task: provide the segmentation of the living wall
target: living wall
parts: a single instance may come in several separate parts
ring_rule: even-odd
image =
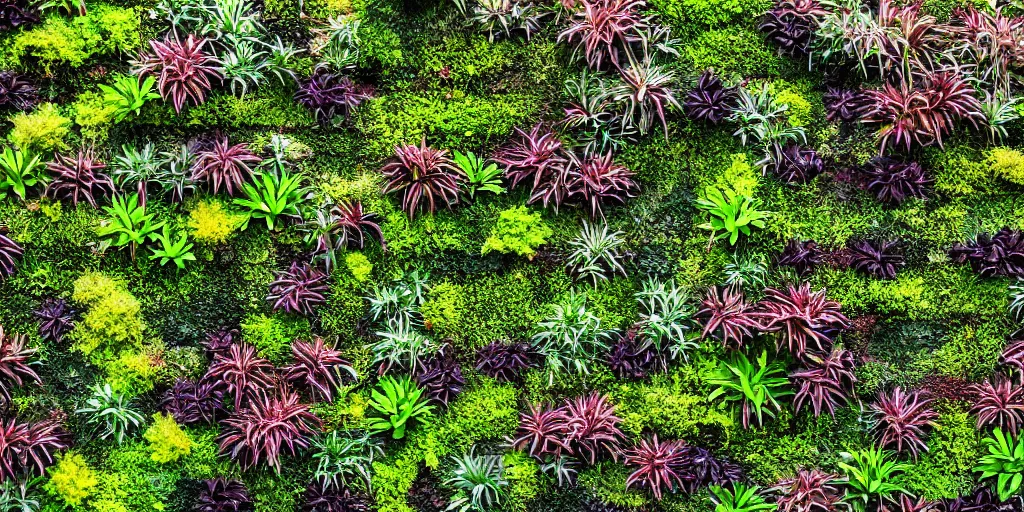
[[[5,137],[0,169],[0,511],[396,512],[754,512],[992,512],[1021,511],[1024,471],[1024,110],[1019,73],[1024,66],[1024,7],[1015,2],[862,0],[163,0],[0,0],[0,116]]]

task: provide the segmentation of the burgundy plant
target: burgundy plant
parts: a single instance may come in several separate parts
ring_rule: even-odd
[[[898,245],[897,241],[883,241],[861,240],[852,243],[848,248],[850,255],[850,267],[859,272],[869,276],[881,279],[890,279],[894,278],[899,268],[905,265],[905,258],[897,252]]]
[[[718,124],[729,115],[737,100],[737,94],[735,88],[727,87],[711,71],[706,71],[699,78],[695,88],[688,92],[683,103],[684,112],[690,119]]]
[[[171,415],[178,424],[188,425],[203,422],[211,424],[224,413],[224,393],[214,382],[202,382],[196,383],[186,379],[179,379],[171,388],[166,391],[158,405],[159,410]]]
[[[324,304],[329,287],[326,283],[328,276],[322,271],[305,263],[293,262],[288,270],[278,273],[274,280],[270,285],[270,291],[267,299],[274,311],[282,311],[295,314],[312,315],[315,307]]]
[[[661,500],[663,491],[671,492],[684,486],[683,476],[688,469],[684,466],[686,459],[686,454],[683,448],[685,444],[681,441],[673,441],[661,442],[655,434],[651,439],[642,439],[637,446],[624,452],[624,464],[634,470],[626,480],[626,488],[637,487],[650,489],[656,500]]]
[[[326,346],[325,341],[319,337],[315,337],[312,342],[296,340],[292,343],[291,347],[294,363],[284,369],[284,377],[288,381],[311,389],[313,398],[332,402],[334,390],[340,388],[344,381],[344,376],[348,375],[354,380],[358,377],[350,363],[341,357],[341,352],[332,347]]]
[[[640,60],[630,59],[630,65],[618,70],[623,85],[616,88],[614,98],[625,105],[625,115],[624,120],[636,125],[641,134],[646,134],[654,123],[655,118],[660,121],[666,140],[668,136],[666,112],[670,107],[677,109],[682,108],[675,96],[672,86],[675,78],[674,73],[648,60]]]
[[[296,455],[299,450],[307,448],[309,444],[309,437],[319,431],[321,421],[315,415],[308,411],[308,406],[300,403],[298,394],[281,387],[276,393],[268,394],[251,402],[249,407],[234,414],[222,422],[224,430],[219,439],[219,449],[222,454],[228,454],[238,461],[243,470],[251,468],[261,463],[265,463],[280,473],[281,468],[280,457],[285,454]]]
[[[20,423],[13,417],[0,420],[0,481],[15,480],[27,474],[44,475],[47,468],[55,463],[54,452],[68,448],[70,438],[56,422],[45,420],[34,424]]]
[[[983,486],[977,488],[969,494],[955,498],[948,498],[940,500],[934,512],[1016,512],[1018,508],[1012,499],[1002,503],[998,496],[989,486]]]
[[[5,278],[9,277],[15,273],[17,269],[17,261],[23,256],[24,252],[20,246],[6,235],[4,230],[0,230],[0,278]]]
[[[301,82],[294,98],[304,107],[313,112],[316,119],[321,123],[328,123],[336,116],[340,114],[347,120],[353,110],[363,102],[372,97],[373,90],[372,86],[355,84],[349,77],[331,73],[321,68],[314,73],[311,77]]]
[[[797,287],[789,286],[786,291],[770,288],[766,290],[766,298],[761,302],[762,331],[773,333],[777,333],[777,349],[781,350],[784,345],[797,359],[806,360],[809,351],[823,354],[831,352],[834,336],[841,330],[849,327],[849,320],[841,312],[841,307],[839,303],[827,299],[825,290],[811,291],[809,283],[802,283]]]
[[[709,288],[696,315],[704,324],[701,335],[703,339],[711,337],[720,341],[727,348],[741,348],[747,340],[751,339],[759,327],[758,316],[754,309],[753,305],[749,304],[738,286],[716,287]]]
[[[917,498],[912,497],[906,494],[900,494],[898,500],[895,500],[892,506],[897,508],[890,509],[887,505],[882,505],[881,512],[912,512],[927,512],[934,511],[933,504],[923,497]]]
[[[85,201],[94,208],[98,207],[97,198],[114,193],[114,184],[110,177],[100,171],[107,166],[101,162],[96,160],[91,149],[81,149],[74,158],[66,157],[59,153],[55,153],[55,160],[47,164],[47,169],[54,175],[52,180],[47,186],[43,195],[58,200],[69,199],[76,207],[80,201]]]
[[[618,426],[621,419],[615,416],[615,407],[607,401],[606,397],[596,393],[567,401],[565,407],[568,431],[567,442],[573,454],[593,465],[602,453],[610,455],[617,460],[623,435]]]
[[[446,151],[427,147],[425,137],[418,146],[412,144],[397,147],[395,151],[395,159],[380,169],[387,180],[382,193],[402,192],[402,207],[412,220],[419,209],[426,205],[429,212],[433,213],[439,203],[447,208],[458,202],[460,185],[465,179],[463,172],[448,156]]]
[[[0,109],[8,109],[12,108],[19,111],[24,111],[31,108],[39,101],[38,88],[24,76],[10,71],[2,71],[0,74]],[[2,8],[4,2],[0,2],[0,20],[3,15]]]
[[[242,185],[252,176],[252,167],[261,161],[260,157],[249,150],[247,145],[243,143],[231,145],[226,135],[216,135],[214,139],[201,145],[202,149],[198,152],[190,170],[191,174],[191,180],[197,183],[204,182],[210,182],[212,194],[217,194],[223,184],[229,195],[234,195],[236,189],[240,190]]]
[[[357,244],[361,250],[364,246],[364,232],[374,235],[383,244],[384,238],[380,227],[376,220],[378,215],[364,212],[362,203],[358,201],[345,200],[340,203],[331,207],[328,214],[329,226],[329,233],[337,237],[337,246],[342,247],[351,247]],[[322,236],[317,238],[317,250],[322,252],[326,250],[327,239]]]
[[[847,401],[849,396],[853,394],[853,387],[857,380],[854,373],[855,365],[852,353],[847,350],[834,350],[825,358],[813,358],[802,367],[789,375],[789,380],[798,387],[794,400],[794,409],[799,412],[809,399],[815,416],[820,416],[824,410],[834,417],[836,405]]]
[[[201,383],[212,383],[234,397],[234,404],[236,412],[241,410],[244,403],[256,399],[274,385],[273,373],[275,368],[268,361],[257,356],[255,348],[246,344],[235,344],[224,355],[216,355]]]
[[[307,487],[303,495],[301,512],[369,512],[370,508],[365,498],[346,487],[338,487],[321,483],[313,480]]]
[[[866,188],[875,195],[878,200],[884,203],[898,205],[910,198],[927,199],[926,189],[932,182],[925,173],[921,165],[915,162],[901,162],[891,158],[874,158],[862,171],[866,179]]]
[[[56,342],[62,341],[63,335],[71,331],[74,327],[74,316],[76,311],[70,307],[66,300],[59,298],[47,298],[41,304],[38,309],[33,312],[34,316],[39,319],[40,323],[39,328],[39,334],[45,340]]]
[[[530,404],[529,411],[520,413],[520,421],[515,437],[511,441],[511,446],[541,460],[548,455],[556,456],[572,453],[568,440],[569,432],[569,419],[565,407],[556,408]]]
[[[638,40],[637,31],[646,27],[646,21],[640,16],[639,9],[644,6],[643,0],[581,0],[582,9],[575,12],[568,27],[559,34],[558,41],[565,40],[575,45],[575,51],[582,54],[588,65],[594,69],[600,69],[607,61],[618,67],[620,50]]]
[[[654,344],[644,340],[638,335],[637,328],[627,330],[610,349],[608,356],[608,365],[617,378],[624,379],[642,379],[654,373],[665,371],[666,363],[665,354],[660,354]]]
[[[1024,421],[1024,387],[998,375],[994,380],[987,380],[982,383],[972,385],[971,390],[976,397],[970,412],[977,416],[977,428],[987,432],[996,426],[1015,435]]]
[[[807,470],[800,469],[793,478],[783,480],[773,489],[778,492],[777,504],[779,512],[834,512],[842,509],[843,497],[842,491],[833,483],[839,479],[838,475],[823,472],[817,469]]]
[[[949,252],[950,257],[957,263],[969,262],[974,272],[983,277],[1002,276],[1024,278],[1024,232],[1008,228],[1004,228],[993,235],[985,233],[979,235],[974,239],[965,244],[956,244]]]
[[[1024,339],[1018,340],[1011,340],[1004,349],[999,359],[1000,364],[1010,367],[1021,377],[1021,381],[1024,382]]]
[[[254,510],[254,506],[247,489],[241,481],[219,477],[214,479],[205,480],[195,505],[196,512],[250,512]]]
[[[26,381],[33,382],[38,385],[42,383],[41,378],[30,366],[30,358],[35,355],[37,349],[27,347],[27,336],[20,334],[6,335],[2,326],[0,326],[0,396],[4,401],[4,406],[9,406],[12,401],[10,391],[12,387],[22,387]]]
[[[35,23],[39,21],[39,17],[36,5],[28,0],[0,0],[0,31],[8,31]]]
[[[684,491],[690,494],[695,493],[700,488],[712,485],[724,486],[744,480],[743,470],[740,466],[727,460],[717,458],[704,448],[686,444],[683,448],[686,456],[684,466],[688,468],[688,473],[684,478]]]
[[[415,375],[415,380],[418,386],[428,398],[445,406],[458,395],[462,392],[465,382],[461,369],[456,360],[447,354],[448,350],[444,350],[422,362],[417,368]]]
[[[528,133],[518,128],[514,128],[517,136],[511,144],[499,151],[493,160],[500,165],[505,167],[505,176],[511,180],[513,189],[522,181],[531,182],[531,194],[528,203],[533,203],[540,200],[545,208],[551,203],[557,208],[565,198],[569,159],[564,154],[562,143],[554,132],[538,124]]]
[[[197,105],[204,103],[208,92],[212,89],[211,80],[220,80],[222,76],[217,59],[203,50],[208,40],[190,34],[183,43],[175,36],[167,36],[163,41],[151,40],[150,45],[152,52],[143,54],[135,64],[140,75],[154,75],[157,80],[157,88],[162,98],[171,103],[179,114],[188,100]]]
[[[938,416],[930,407],[931,401],[921,396],[920,392],[906,393],[898,386],[890,394],[880,393],[877,402],[871,405],[875,420],[874,430],[879,443],[882,447],[895,447],[896,451],[902,452],[907,448],[915,459],[920,450],[929,451],[923,440],[925,426],[936,426],[934,421]]]
[[[478,349],[475,369],[482,374],[502,382],[516,381],[521,373],[533,366],[535,354],[530,344],[522,342],[516,343],[503,343],[499,341],[495,341]]]
[[[796,271],[799,276],[804,276],[810,273],[814,268],[822,263],[823,252],[814,241],[802,241],[798,239],[791,239],[778,257],[776,261],[778,265],[791,267]]]
[[[816,0],[785,0],[776,4],[772,9],[768,11],[759,27],[761,31],[765,32],[769,41],[775,44],[782,52],[791,56],[806,55],[809,51],[812,37],[818,26],[817,19],[827,13]]]
[[[236,342],[240,340],[240,334],[238,329],[221,328],[221,329],[211,332],[206,335],[206,339],[203,343],[206,353],[211,356],[226,354]]]
[[[860,90],[844,89],[829,87],[827,91],[823,96],[823,102],[826,112],[826,119],[831,122],[839,121],[848,122],[859,120],[867,107],[864,96]]]
[[[773,172],[780,180],[788,184],[805,184],[824,171],[824,162],[815,150],[794,144],[790,144],[783,148],[778,157],[774,159]]]
[[[568,168],[568,176],[565,184],[567,197],[589,205],[590,218],[605,217],[600,204],[607,202],[625,203],[626,199],[636,196],[638,187],[633,178],[634,173],[622,165],[613,163],[611,150],[603,155],[586,154],[581,158],[570,153],[571,164]]]

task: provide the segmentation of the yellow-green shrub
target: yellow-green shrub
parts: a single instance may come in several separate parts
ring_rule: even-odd
[[[23,57],[34,57],[48,71],[60,63],[73,68],[79,67],[94,55],[111,55],[119,51],[128,51],[139,47],[141,43],[139,28],[140,17],[136,9],[116,7],[104,4],[89,5],[88,15],[68,18],[55,14],[47,17],[41,25],[18,34],[13,41],[13,58],[20,62]]]
[[[73,301],[89,307],[72,333],[73,348],[92,358],[96,361],[108,361],[119,355],[124,348],[140,348],[145,327],[140,312],[140,302],[126,290],[123,284],[101,273],[90,272],[77,279],[74,284]]]
[[[985,162],[991,169],[995,175],[1009,182],[1020,185],[1024,185],[1024,153],[1014,149],[1003,147],[996,147],[989,150],[986,154]]]
[[[82,137],[92,142],[100,142],[105,141],[116,110],[114,107],[104,104],[103,97],[97,90],[80,93],[72,107],[74,111],[74,122],[79,126]]]
[[[99,483],[96,472],[90,468],[82,456],[73,452],[68,452],[59,457],[58,463],[50,470],[50,478],[43,488],[51,495],[58,497],[70,506],[78,506],[88,497]]]
[[[212,245],[220,244],[226,242],[245,220],[245,216],[229,211],[221,201],[214,199],[207,199],[199,202],[189,213],[188,226],[192,233],[193,237],[197,242]]]
[[[498,221],[485,241],[481,253],[486,254],[493,251],[506,254],[513,253],[531,258],[536,254],[536,249],[547,242],[547,238],[551,236],[553,232],[551,228],[547,226],[541,218],[540,213],[532,212],[525,206],[516,206],[500,212]]]
[[[61,114],[56,106],[51,103],[43,103],[30,113],[19,113],[11,118],[13,126],[8,138],[12,144],[21,149],[30,149],[39,152],[65,148],[64,138],[70,133],[71,120]]]
[[[360,252],[351,252],[346,255],[345,262],[347,267],[357,281],[362,282],[366,282],[372,272],[373,266],[372,264],[364,254]]]
[[[114,359],[108,362],[105,366],[107,381],[115,391],[130,397],[139,395],[153,389],[157,377],[164,366],[159,356],[163,346],[139,350],[126,350],[122,352]]]
[[[161,463],[173,462],[190,453],[192,444],[191,440],[170,415],[163,413],[158,413],[153,415],[154,421],[144,434],[144,438],[150,443],[151,457],[154,461]]]

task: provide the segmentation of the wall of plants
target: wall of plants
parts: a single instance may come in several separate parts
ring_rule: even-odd
[[[1024,4],[991,0],[0,0],[0,461],[0,512],[759,512],[1020,512],[1024,506],[1024,101]]]

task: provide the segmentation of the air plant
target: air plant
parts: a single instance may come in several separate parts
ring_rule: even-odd
[[[776,500],[779,512],[831,512],[842,509],[843,494],[839,488],[832,483],[839,479],[838,475],[827,473],[817,469],[808,470],[800,469],[793,478],[783,480],[776,485],[774,489],[780,495]]]
[[[615,343],[611,346],[607,358],[608,366],[619,379],[641,379],[665,369],[667,363],[665,353],[659,351],[653,343],[642,340],[636,328],[629,330]]]
[[[704,339],[711,337],[717,339],[726,347],[739,349],[744,346],[746,341],[752,338],[755,332],[759,330],[758,316],[753,305],[748,303],[741,290],[735,286],[727,287],[710,287],[695,316],[705,322],[700,336]]]
[[[31,424],[18,422],[17,418],[11,417],[0,420],[0,481],[8,481],[20,479],[27,474],[43,475],[48,467],[55,463],[54,452],[68,448],[70,438],[58,423],[48,420]]]
[[[413,372],[417,371],[427,357],[438,352],[441,347],[433,340],[417,331],[409,320],[403,318],[390,320],[384,330],[375,332],[377,338],[369,347],[374,356],[373,363],[378,365],[378,372],[382,374],[396,367],[405,368]]]
[[[953,261],[960,263],[968,262],[974,271],[983,277],[1004,276],[1020,278],[1024,277],[1024,232],[1008,228],[1004,228],[992,235],[983,233],[965,244],[956,243],[950,250],[949,254]]]
[[[195,505],[196,512],[247,512],[253,509],[253,504],[248,491],[244,484],[240,481],[221,477],[204,481]]]
[[[713,124],[719,124],[729,115],[737,99],[737,94],[735,89],[724,85],[721,80],[710,71],[706,71],[700,76],[694,89],[688,92],[683,103],[683,108],[687,116],[693,120],[709,122]]]
[[[510,440],[511,448],[523,451],[539,460],[543,460],[549,456],[559,457],[563,455],[572,453],[568,440],[569,431],[568,418],[565,407],[555,407],[531,404],[528,411],[520,413],[519,425],[514,438]]]
[[[840,311],[841,307],[838,302],[827,300],[825,290],[811,291],[809,283],[803,283],[796,287],[790,286],[784,291],[772,288],[767,289],[765,299],[762,303],[762,330],[766,332],[777,333],[776,349],[781,350],[784,346],[799,359],[805,359],[809,352],[826,353],[831,352],[834,336],[841,330],[849,327],[849,320]]]
[[[329,287],[326,283],[328,276],[320,270],[304,263],[293,262],[288,269],[277,274],[274,281],[270,285],[270,289],[267,299],[274,311],[280,310],[289,313],[304,315],[312,315],[315,308],[326,301],[326,296]]]
[[[51,298],[46,299],[42,302],[37,310],[33,311],[33,315],[40,320],[39,333],[42,339],[58,343],[62,341],[64,335],[71,331],[74,327],[74,316],[77,312],[69,306],[67,301],[61,298]]]
[[[791,239],[776,260],[777,265],[782,266],[787,266],[793,268],[799,276],[804,276],[808,274],[817,266],[821,264],[822,260],[823,252],[814,241],[802,241],[798,239]]]
[[[229,195],[234,195],[236,189],[240,190],[242,186],[252,175],[252,167],[262,160],[249,149],[246,144],[239,144],[231,145],[227,136],[221,135],[208,142],[202,150],[197,153],[190,170],[192,180],[196,182],[210,182],[212,194],[217,194],[223,184]]]
[[[969,6],[953,9],[951,20],[956,37],[953,42],[952,54],[963,60],[967,60],[969,66],[976,66],[977,70],[973,74],[982,89],[990,88],[998,94],[1009,94],[1012,74],[1010,69],[1019,65],[1022,22],[1019,17],[1006,16],[1003,10],[997,9],[992,12]]]
[[[970,412],[977,416],[977,430],[986,430],[996,427],[1016,435],[1021,425],[1024,425],[1024,387],[998,375],[995,379],[972,385],[970,390],[976,395]]]
[[[340,435],[335,429],[328,434],[314,438],[311,442],[311,458],[318,464],[313,476],[325,487],[338,488],[346,488],[357,485],[368,491],[372,489],[371,471],[374,459],[384,456],[382,444],[368,433]]]
[[[92,387],[92,395],[85,402],[84,406],[76,410],[76,414],[87,414],[87,422],[99,430],[101,439],[112,437],[119,444],[123,443],[131,431],[136,429],[144,423],[144,416],[130,406],[130,400],[120,393],[113,391],[109,383]]]
[[[207,92],[212,88],[211,80],[220,80],[222,76],[217,59],[204,51],[207,40],[190,34],[183,43],[175,36],[169,36],[162,41],[150,40],[152,52],[143,54],[135,64],[137,72],[143,76],[156,75],[158,91],[163,99],[172,103],[177,113],[181,112],[187,100],[198,106],[205,102]]]
[[[284,368],[284,377],[287,381],[301,385],[310,389],[314,399],[320,398],[329,402],[333,401],[334,391],[340,388],[347,374],[354,382],[358,377],[350,363],[341,357],[341,352],[332,347],[328,347],[323,339],[316,336],[311,342],[297,340],[292,343],[291,348],[294,363]]]
[[[522,32],[528,41],[532,34],[540,30],[540,20],[548,14],[530,2],[525,2],[518,0],[481,0],[472,10],[469,16],[471,20],[485,29],[488,35],[488,40],[492,43],[500,34],[510,38],[515,32]]]
[[[321,123],[330,123],[336,116],[341,115],[347,121],[353,110],[373,96],[373,90],[372,86],[355,84],[349,77],[329,72],[323,68],[319,68],[309,78],[301,82],[294,98],[299,104],[313,112],[315,118]]]
[[[602,454],[606,454],[617,460],[623,435],[618,426],[621,420],[615,414],[615,406],[607,402],[607,398],[595,392],[589,395],[568,400],[565,406],[568,434],[565,440],[573,453],[592,465]]]
[[[581,54],[591,69],[601,69],[607,63],[618,66],[620,59],[620,48],[627,48],[633,43],[639,40],[638,34],[647,26],[647,21],[640,16],[639,9],[645,3],[640,0],[581,0],[583,8],[575,12],[570,22],[570,26],[561,32],[558,37],[559,42],[564,40],[574,45],[576,54]]]
[[[498,340],[478,349],[475,369],[482,374],[502,382],[517,381],[521,373],[533,366],[536,355],[529,343],[519,342],[503,343]]]
[[[635,126],[640,135],[648,133],[657,119],[662,126],[667,140],[668,134],[666,111],[670,108],[683,109],[676,99],[672,86],[675,80],[675,74],[663,66],[656,64],[648,57],[637,59],[628,51],[629,65],[619,69],[621,82],[611,90],[613,100],[624,105],[625,113],[622,117],[623,125]]]
[[[926,188],[933,182],[925,173],[921,165],[915,162],[902,162],[887,158],[874,158],[862,171],[866,181],[866,187],[880,202],[898,205],[910,198],[927,199]]]
[[[452,457],[456,464],[452,478],[448,479],[445,483],[466,494],[460,495],[453,499],[446,510],[456,510],[463,512],[488,510],[500,503],[503,489],[510,484],[505,478],[503,455],[476,455],[472,448],[469,453],[464,454],[460,457]]]
[[[229,454],[238,461],[243,470],[251,468],[261,463],[265,463],[280,473],[281,463],[280,457],[286,453],[295,456],[299,450],[309,447],[309,437],[320,430],[320,419],[308,411],[308,407],[300,403],[298,394],[281,387],[276,392],[251,401],[248,408],[238,411],[222,422],[224,429],[218,440],[220,453]]]
[[[465,178],[462,172],[448,156],[446,151],[427,147],[425,137],[418,146],[412,144],[396,147],[394,160],[381,168],[382,175],[388,180],[383,189],[383,194],[400,192],[402,196],[402,208],[412,219],[419,210],[425,206],[431,214],[435,211],[439,203],[448,208],[458,202],[459,189]]]
[[[0,231],[0,279],[12,276],[17,271],[17,262],[24,255],[24,250],[15,242],[6,235],[6,229]]]
[[[581,157],[571,153],[565,184],[566,198],[589,206],[590,219],[604,218],[602,203],[614,202],[620,204],[625,204],[626,200],[635,196],[639,188],[633,178],[634,173],[623,165],[612,162],[612,155],[610,151],[602,155],[587,154]]]
[[[441,349],[438,353],[424,361],[418,368],[415,379],[419,388],[423,390],[428,398],[446,407],[449,402],[462,392],[465,382],[461,369],[456,360],[445,349]]]
[[[233,344],[226,354],[220,354],[216,356],[201,381],[203,383],[214,383],[218,389],[222,389],[234,397],[235,412],[242,410],[244,404],[255,400],[263,394],[266,389],[270,388],[274,385],[273,376],[274,367],[268,361],[257,356],[255,348],[246,344]]]
[[[637,126],[624,116],[620,105],[614,101],[614,95],[617,89],[629,87],[615,81],[609,82],[598,74],[584,70],[580,75],[566,79],[564,84],[568,105],[564,110],[564,116],[560,124],[570,130],[577,145],[584,146],[586,151],[599,152],[620,148],[627,141],[633,139],[636,134]],[[549,178],[557,180],[557,175],[552,174]]]
[[[38,88],[29,80],[25,76],[9,71],[2,71],[0,74],[0,109],[14,109],[20,111],[25,111],[33,107],[39,100]],[[9,6],[13,3],[18,3],[17,0],[11,3],[5,2],[0,6],[0,19],[4,19],[2,15],[5,6]]]
[[[916,458],[920,450],[929,451],[923,440],[925,426],[936,426],[934,420],[939,416],[930,408],[931,400],[922,397],[920,392],[907,393],[897,386],[890,394],[880,393],[877,402],[871,405],[876,423],[874,430],[880,446],[885,447],[895,445],[896,451],[901,452],[907,449]]]
[[[656,435],[649,439],[642,439],[635,447],[624,452],[624,464],[634,470],[626,480],[626,488],[637,487],[650,489],[656,500],[661,500],[663,491],[671,492],[684,485],[684,475],[689,471],[686,465],[687,459],[683,441],[671,441],[661,442]]]
[[[792,56],[801,56],[809,53],[812,37],[818,25],[817,18],[828,12],[815,0],[785,0],[778,3],[766,13],[764,18],[759,26],[760,30],[766,33],[768,40],[775,44],[783,52]]]
[[[769,362],[767,351],[762,351],[753,362],[740,352],[735,353],[731,360],[722,360],[712,377],[707,381],[710,385],[717,386],[708,397],[711,401],[723,396],[726,402],[733,402],[739,405],[739,414],[744,428],[749,428],[752,419],[759,426],[764,424],[763,418],[765,414],[773,418],[776,412],[781,411],[779,399],[793,393],[785,388],[789,381],[783,376],[785,367],[778,361]]]
[[[2,404],[7,407],[12,403],[11,388],[15,386],[20,387],[24,386],[26,382],[33,382],[38,385],[42,384],[41,377],[29,366],[34,363],[29,360],[36,353],[38,349],[26,347],[28,340],[25,335],[17,334],[10,335],[6,334],[0,325],[0,396],[3,400]]]
[[[122,154],[114,157],[112,164],[112,173],[114,181],[123,192],[128,192],[133,188],[139,199],[139,204],[145,208],[148,190],[150,182],[156,182],[157,178],[162,172],[161,168],[164,164],[157,154],[152,143],[147,143],[140,149],[127,144],[122,146]]]
[[[366,240],[364,234],[373,235],[385,246],[381,229],[376,220],[378,215],[371,213],[365,213],[361,202],[345,200],[338,204],[327,203],[314,210],[311,218],[301,228],[307,232],[304,242],[313,246],[314,260],[322,260],[328,273],[337,265],[337,255],[348,248],[356,246],[362,249]]]
[[[755,291],[760,292],[767,285],[769,274],[768,262],[762,254],[749,251],[739,251],[732,253],[730,260],[723,265],[722,272],[724,276],[723,284],[727,286],[736,286],[743,290]]]
[[[538,329],[532,338],[533,346],[545,360],[549,383],[553,383],[555,375],[566,372],[581,374],[589,374],[594,363],[608,348],[608,340],[611,334],[609,330],[603,328],[599,318],[587,309],[586,295],[570,291],[570,295],[560,303],[552,305],[550,312],[538,325]]]
[[[624,242],[622,231],[611,231],[607,224],[591,224],[585,221],[579,236],[568,243],[572,250],[566,259],[568,270],[578,279],[590,279],[595,287],[599,281],[606,280],[618,273],[625,275],[625,269],[621,262],[623,255],[620,247]]]
[[[37,8],[38,4],[25,0],[5,0],[0,5],[0,31],[7,32],[17,28],[35,23],[39,21],[39,14]]]
[[[370,512],[370,507],[366,498],[345,487],[324,486],[319,482],[313,480],[307,487],[302,496],[301,512]]]
[[[863,94],[858,90],[829,87],[827,91],[822,97],[826,112],[826,120],[833,122],[839,121],[848,122],[859,120],[867,106]]]
[[[492,160],[505,168],[505,174],[512,182],[511,187],[515,188],[521,182],[531,182],[531,195],[527,203],[533,203],[540,200],[545,208],[552,203],[556,210],[567,194],[566,185],[569,160],[565,155],[562,144],[555,133],[538,124],[528,133],[516,127],[515,131],[516,137],[512,143],[499,151]]]
[[[777,158],[773,158],[774,164],[771,168],[776,177],[788,184],[804,184],[810,181],[824,170],[824,162],[815,150],[802,147],[796,144],[791,144],[784,147]]]
[[[860,240],[852,243],[848,248],[850,255],[849,266],[862,274],[881,279],[890,279],[894,278],[899,268],[905,265],[905,257],[897,252],[899,245],[897,241],[888,241]]]
[[[187,425],[202,422],[212,424],[224,411],[224,393],[214,382],[201,382],[197,383],[186,379],[179,379],[172,387],[165,392],[158,405],[159,410],[171,415],[178,424]]]
[[[689,350],[696,348],[695,336],[689,332],[695,327],[693,320],[696,309],[689,301],[690,295],[683,287],[677,286],[674,280],[663,282],[650,278],[634,296],[639,304],[639,314],[640,320],[637,325],[645,343],[652,344],[659,355],[669,349],[674,357],[680,355],[685,359]]]
[[[1015,283],[1009,284],[1009,298],[1008,311],[1013,318],[1017,320],[1024,320],[1024,279],[1018,278]]]
[[[99,172],[107,166],[96,159],[92,150],[88,149],[81,149],[75,157],[67,157],[59,153],[55,153],[55,160],[47,164],[48,171],[53,174],[53,179],[47,186],[44,195],[56,200],[69,199],[76,207],[80,201],[86,202],[94,208],[98,207],[97,199],[114,192],[114,183],[108,175]]]
[[[794,399],[794,409],[798,411],[809,401],[815,416],[820,416],[823,411],[834,417],[836,406],[847,401],[853,392],[853,387],[856,382],[854,357],[850,351],[841,349],[834,349],[827,357],[813,359],[805,363],[803,367],[789,375],[789,380],[798,386]]]

